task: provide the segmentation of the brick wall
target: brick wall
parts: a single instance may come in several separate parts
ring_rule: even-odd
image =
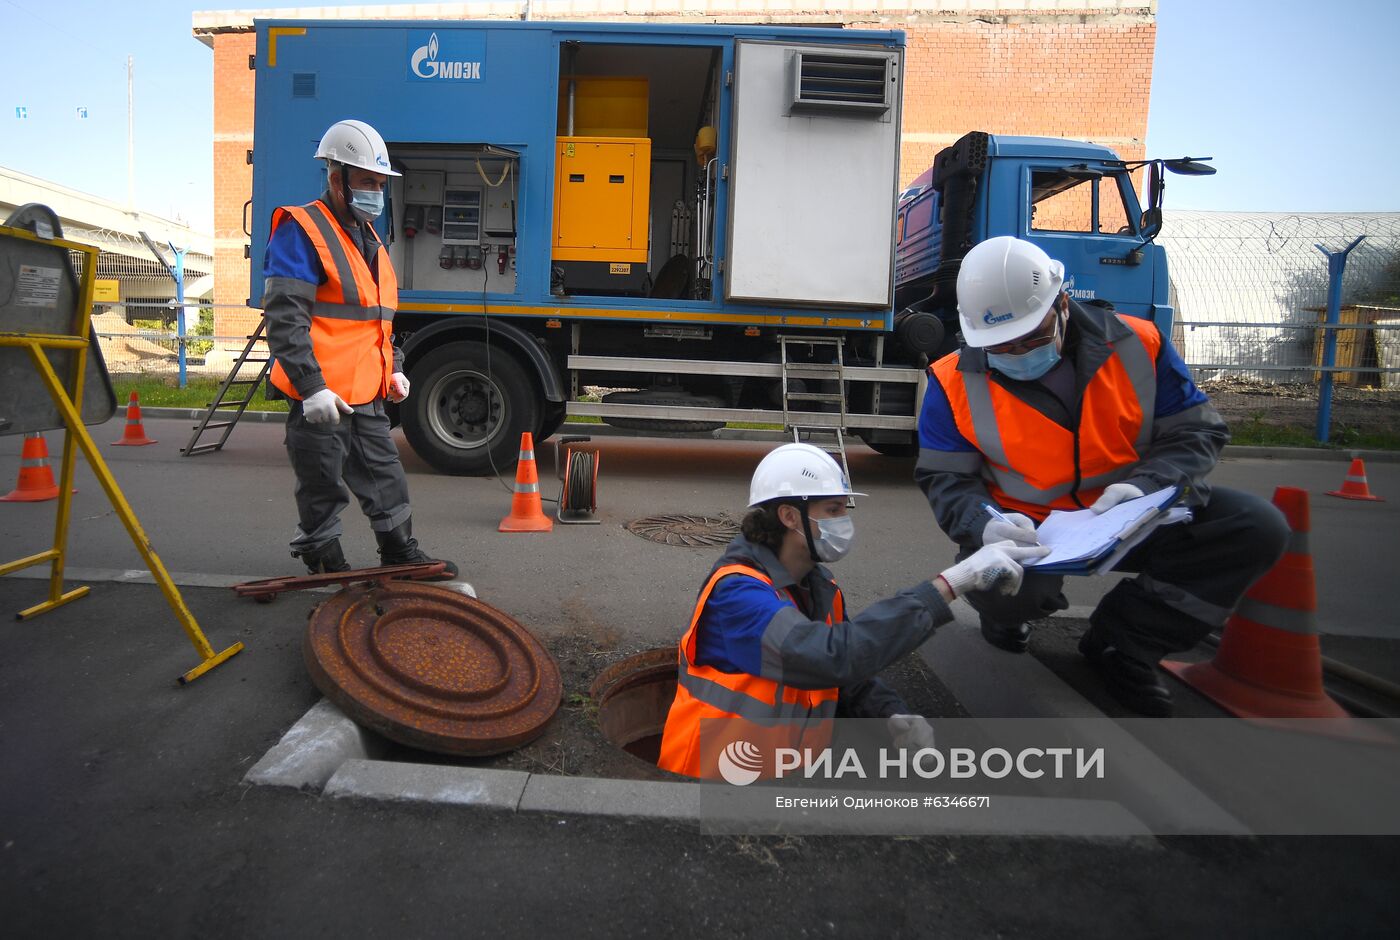
[[[254,72],[248,68],[248,57],[255,51],[255,35],[250,32],[217,33],[214,38],[214,100],[213,139],[214,171],[215,284],[214,299],[217,305],[242,305],[248,299],[249,269],[243,250],[248,240],[244,233],[243,204],[251,198],[252,169],[246,162],[246,152],[253,147],[253,118]],[[215,309],[215,335],[234,336],[251,333],[260,318],[260,311],[249,309],[237,310],[221,307]]]
[[[969,131],[1073,138],[1107,145],[1127,160],[1143,157],[1155,42],[1155,4],[1106,0],[1096,10],[1085,0],[1048,0],[1039,12],[1032,0],[987,0],[985,12],[959,0],[924,3],[883,0],[869,4],[874,12],[857,12],[860,3],[843,4],[848,12],[805,13],[774,0],[740,0],[729,5],[682,0],[683,15],[659,13],[628,18],[694,22],[800,22],[856,28],[905,30],[907,41],[900,184],[908,183],[931,164],[936,153]],[[243,157],[252,144],[253,73],[246,66],[255,45],[252,32],[212,31],[215,75],[215,151],[216,303],[243,304],[248,291],[248,262],[243,258],[242,207],[251,194],[251,172]],[[225,336],[252,330],[258,313],[220,310],[215,332]],[[623,0],[595,5],[576,0],[564,18],[620,18],[606,7],[627,7]],[[643,6],[659,12],[672,4],[651,0]],[[549,2],[539,4],[538,20],[551,11]],[[494,9],[473,15],[510,15]]]

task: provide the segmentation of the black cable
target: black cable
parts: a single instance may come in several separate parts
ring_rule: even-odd
[[[491,370],[491,336],[489,316],[489,306],[487,300],[487,287],[489,280],[489,270],[485,258],[483,258],[482,316],[486,326],[485,346],[486,350],[486,374],[488,383],[487,396],[487,416],[488,422],[490,417],[490,395],[495,386]],[[491,448],[488,443],[486,450],[488,461],[497,480],[509,492],[514,493],[514,485],[505,481],[495,464]],[[557,499],[544,496],[541,490],[541,502],[558,503]],[[537,462],[537,478],[538,476],[538,459]]]
[[[591,451],[570,451],[565,470],[566,481],[564,491],[565,497],[560,507],[573,512],[592,512],[594,507],[594,499],[592,490],[595,456]]]

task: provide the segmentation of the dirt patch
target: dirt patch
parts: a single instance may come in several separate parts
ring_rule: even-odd
[[[1311,383],[1273,384],[1232,378],[1203,381],[1199,385],[1233,430],[1251,425],[1312,431],[1316,427],[1319,387]],[[1333,436],[1341,429],[1348,428],[1367,434],[1400,435],[1400,390],[1336,385],[1333,390],[1331,417]]]
[[[621,643],[615,629],[604,629],[595,634],[540,638],[559,666],[563,687],[561,706],[540,737],[513,752],[485,758],[466,759],[427,752],[382,740],[381,760],[488,768],[557,775],[643,780],[679,779],[609,743],[601,732],[597,719],[597,705],[590,695],[590,687],[598,674],[614,663],[650,648]],[[899,692],[913,712],[931,717],[964,717],[968,714],[940,682],[917,653],[906,656],[881,673],[881,678]]]

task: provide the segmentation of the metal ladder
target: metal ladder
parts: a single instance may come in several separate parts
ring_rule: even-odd
[[[844,439],[844,429],[847,417],[845,396],[844,341],[839,337],[831,337],[779,334],[782,371],[782,395],[784,430],[792,432],[794,442],[805,442],[802,434],[806,433],[806,442],[810,442],[813,434],[824,434],[833,437],[843,471],[849,484],[850,476]],[[837,403],[841,420],[836,427],[816,426],[794,423],[792,415],[793,403]],[[835,351],[835,363],[794,362],[789,355],[789,346],[832,346]],[[837,392],[793,391],[791,379],[813,380],[836,383]]]
[[[257,392],[258,387],[270,369],[271,357],[257,358],[251,355],[259,342],[263,340],[267,322],[263,316],[249,338],[215,397],[206,410],[199,424],[193,426],[195,431],[181,452],[185,457],[220,450]],[[256,378],[238,378],[242,367],[249,363],[260,364]],[[201,435],[218,430],[223,430],[216,442],[198,444]],[[214,417],[231,408],[236,409],[227,420],[213,421]],[[236,386],[243,390],[243,397],[239,399],[229,398],[229,391]]]

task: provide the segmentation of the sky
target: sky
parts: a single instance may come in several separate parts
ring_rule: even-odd
[[[1147,141],[1148,156],[1210,156],[1220,172],[1210,178],[1172,178],[1166,207],[1242,211],[1400,211],[1400,176],[1393,169],[1400,146],[1400,111],[1393,99],[1400,82],[1400,2],[1378,0],[1160,0]],[[122,203],[127,199],[127,56],[134,62],[134,191],[140,208],[212,231],[212,51],[191,36],[192,14],[195,10],[291,7],[296,3],[192,3],[180,0],[143,0],[139,4],[86,0],[0,0],[0,41],[6,64],[0,72],[0,165]]]

